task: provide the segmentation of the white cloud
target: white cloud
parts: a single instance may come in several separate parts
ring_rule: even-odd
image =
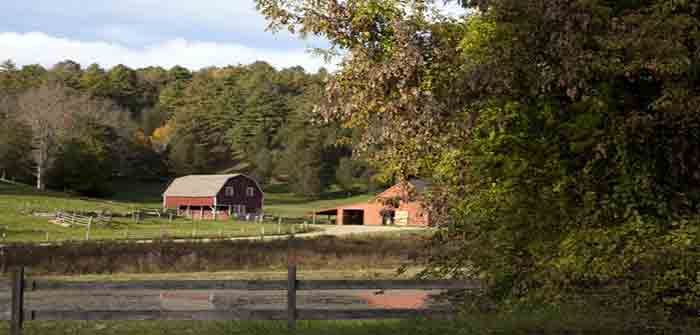
[[[278,68],[290,67],[299,65],[314,73],[319,67],[335,68],[323,62],[322,58],[308,53],[306,49],[281,50],[253,48],[238,44],[196,41],[188,41],[184,39],[174,39],[140,48],[132,48],[118,43],[98,41],[83,41],[54,37],[40,32],[24,33],[0,32],[0,57],[11,59],[20,65],[38,64],[49,67],[58,62],[69,59],[84,65],[96,63],[108,68],[119,64],[123,64],[131,67],[162,66],[167,68],[178,65],[193,69],[199,69],[204,67],[246,64],[259,60],[265,61]]]

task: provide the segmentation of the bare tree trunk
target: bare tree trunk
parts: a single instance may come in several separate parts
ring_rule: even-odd
[[[43,190],[45,189],[45,185],[43,183],[43,171],[41,163],[39,164],[37,164],[37,189],[39,190]]]
[[[38,190],[45,190],[44,172],[45,174],[44,167],[46,160],[47,155],[44,150],[45,146],[45,143],[40,143],[36,158],[37,169],[36,172],[37,183],[36,186]]]

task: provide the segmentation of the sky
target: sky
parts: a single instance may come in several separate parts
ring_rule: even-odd
[[[68,58],[85,66],[95,63],[107,68],[120,64],[136,68],[150,66],[161,66],[167,68],[179,65],[195,70],[203,67],[248,64],[258,60],[263,60],[278,68],[290,67],[299,65],[312,73],[323,67],[333,70],[335,65],[324,63],[322,58],[309,52],[312,47],[327,47],[327,42],[319,38],[303,40],[286,32],[273,33],[265,30],[267,22],[255,9],[254,0],[25,0],[1,0],[0,5],[0,60],[10,59],[19,65],[38,64],[49,67]]]

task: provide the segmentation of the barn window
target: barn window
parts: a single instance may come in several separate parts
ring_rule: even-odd
[[[246,192],[247,196],[249,197],[253,197],[255,193],[255,191],[253,187],[247,187]]]
[[[229,186],[225,188],[225,195],[228,196],[233,196],[234,194],[234,188],[230,186]]]

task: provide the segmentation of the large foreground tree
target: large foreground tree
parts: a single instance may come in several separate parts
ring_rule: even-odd
[[[326,103],[319,108],[319,116],[359,130],[362,138],[358,150],[391,173],[401,176],[430,174],[438,186],[432,194],[432,218],[447,230],[439,236],[431,273],[442,275],[481,275],[491,283],[492,295],[502,298],[560,297],[577,289],[613,285],[621,296],[642,307],[660,306],[673,312],[696,313],[700,308],[700,214],[700,173],[696,172],[700,159],[700,5],[693,1],[636,0],[623,1],[499,0],[463,1],[470,14],[457,19],[439,16],[430,1],[354,0],[257,0],[258,7],[271,21],[271,27],[324,36],[346,56],[327,88]]]

